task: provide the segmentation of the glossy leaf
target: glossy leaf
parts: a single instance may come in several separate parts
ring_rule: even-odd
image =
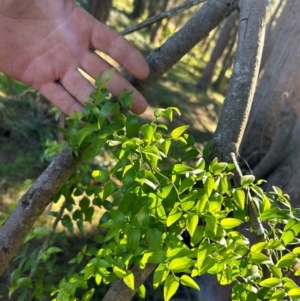
[[[192,278],[187,275],[182,275],[180,279],[180,283],[186,286],[188,286],[195,289],[200,290],[200,288],[196,282]]]
[[[240,225],[243,223],[241,220],[234,218],[226,218],[222,219],[220,223],[223,228],[226,229],[231,229]]]
[[[176,276],[170,275],[169,275],[166,280],[164,284],[164,290],[163,288],[164,295],[164,299],[165,301],[169,301],[174,294],[175,294],[179,287],[179,282],[177,278],[174,277]]]
[[[185,125],[178,127],[174,129],[171,133],[171,137],[175,139],[180,137],[187,129],[190,126],[186,125]]]
[[[280,284],[281,284],[281,279],[274,277],[270,278],[265,279],[259,283],[260,286],[265,287],[270,287],[268,288],[274,287]]]

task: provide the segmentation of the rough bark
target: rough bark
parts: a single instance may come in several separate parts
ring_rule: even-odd
[[[34,223],[52,200],[53,197],[72,174],[80,160],[72,157],[69,149],[65,149],[50,165],[21,199],[16,208],[6,222],[0,229],[0,275],[2,274],[12,258],[22,244],[24,239],[32,228]],[[219,0],[211,0],[202,7],[202,8],[180,31],[175,34],[157,50],[153,51],[147,58],[151,72],[147,80],[142,81],[131,78],[134,85],[143,93],[152,85],[186,53],[202,39],[227,16],[231,14],[236,8],[237,4],[236,0],[228,0],[220,2]]]
[[[215,68],[219,59],[220,59],[228,44],[232,30],[233,30],[237,22],[236,22],[238,18],[238,12],[236,12],[230,16],[226,21],[221,31],[215,47],[214,48],[209,61],[203,71],[202,76],[199,82],[199,87],[200,89],[205,91],[210,87],[211,83],[214,73]]]
[[[89,3],[90,8],[89,10],[92,15],[98,20],[103,23],[106,23],[109,17],[110,11],[112,7],[112,0],[90,0]]]
[[[220,161],[237,163],[235,161],[248,118],[257,81],[260,61],[262,52],[265,26],[265,1],[257,0],[249,2],[245,0],[240,2],[240,9],[241,9],[238,34],[238,43],[232,75],[222,111],[216,131],[212,140],[210,156],[212,158],[217,157]]]
[[[245,134],[241,149],[241,155],[243,159],[247,161],[248,165],[252,168],[257,165],[262,158],[268,151],[271,145],[275,135],[277,126],[277,118],[282,108],[282,96],[284,92],[289,96],[287,103],[296,110],[297,116],[299,116],[300,110],[299,104],[300,94],[299,90],[300,70],[298,63],[300,48],[300,38],[299,34],[300,20],[298,17],[300,12],[300,2],[296,0],[291,0],[286,3],[282,14],[278,22],[282,22],[282,29],[277,37],[274,47],[261,78],[254,98],[254,102]]]

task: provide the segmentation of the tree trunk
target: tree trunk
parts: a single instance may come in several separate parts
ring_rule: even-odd
[[[201,78],[199,82],[199,88],[206,91],[209,87],[211,84],[212,79],[216,65],[218,61],[222,55],[225,49],[228,44],[228,42],[232,29],[236,26],[238,17],[238,13],[236,12],[235,12],[227,19],[224,26],[221,31],[219,38],[215,47],[212,53],[210,60],[206,66],[204,70]]]
[[[98,20],[103,23],[106,23],[109,17],[109,14],[112,7],[112,0],[90,0],[89,3],[89,12]]]
[[[300,53],[300,38],[299,34],[300,22],[299,16],[300,10],[300,2],[297,0],[288,0],[285,5],[281,16],[277,24],[282,23],[281,30],[276,38],[276,42],[269,58],[255,95],[253,106],[241,149],[241,156],[252,169],[256,166],[259,166],[259,175],[261,175],[261,170],[266,171],[264,176],[268,181],[268,188],[273,185],[281,187],[286,193],[290,194],[292,203],[296,201],[300,192],[298,183],[300,162],[299,161],[300,148],[299,141],[299,119],[296,123],[295,128],[293,123],[300,114],[300,89],[299,91],[300,77],[299,59]],[[283,122],[278,124],[278,117],[282,115]],[[257,172],[257,167],[253,171]]]

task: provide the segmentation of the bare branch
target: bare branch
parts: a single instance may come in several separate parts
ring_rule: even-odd
[[[167,11],[165,11],[155,16],[151,17],[144,21],[138,24],[132,26],[120,32],[123,36],[124,36],[139,30],[159,21],[166,18],[169,18],[183,11],[196,5],[208,1],[206,0],[193,0],[188,2],[171,9]]]

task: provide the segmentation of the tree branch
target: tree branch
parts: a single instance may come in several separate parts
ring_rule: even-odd
[[[123,36],[124,36],[139,30],[159,21],[165,18],[169,18],[183,11],[196,5],[208,1],[206,0],[193,0],[188,2],[171,9],[167,11],[165,11],[155,16],[151,17],[144,21],[138,24],[132,26],[120,32]]]
[[[174,34],[160,47],[156,49],[146,58],[151,70],[150,76],[145,80],[139,80],[129,76],[130,81],[140,92],[144,93],[166,72],[171,68],[187,53],[198,43],[203,39],[228,16],[237,8],[237,0],[210,0],[201,7],[201,8],[187,24]]]
[[[34,223],[50,203],[55,195],[61,187],[69,178],[73,173],[81,161],[79,158],[74,159],[69,148],[67,146],[56,158],[29,189],[21,198],[12,214],[2,226],[0,230],[0,275],[3,273],[12,258],[18,250],[27,234],[31,231]]]
[[[233,72],[217,128],[212,140],[210,158],[217,157],[220,161],[232,162],[232,157],[237,157],[238,151],[248,118],[256,86],[262,52],[264,38],[265,24],[265,16],[266,6],[265,1],[257,0],[254,1],[240,0],[240,16],[238,36],[238,44],[233,68]]]

